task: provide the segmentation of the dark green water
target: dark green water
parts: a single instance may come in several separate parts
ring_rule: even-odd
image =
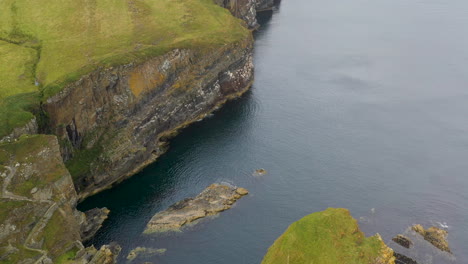
[[[361,227],[369,235],[379,232],[386,242],[412,224],[435,225],[445,222],[448,226],[450,243],[456,260],[434,250],[420,253],[420,263],[468,263],[468,2],[463,0],[356,0],[350,1],[286,0],[271,16],[262,17],[263,26],[257,34],[255,51],[256,79],[251,91],[241,98],[229,103],[210,117],[186,129],[172,141],[170,151],[142,172],[112,189],[90,198],[80,205],[81,209],[106,206],[112,211],[107,222],[91,243],[99,246],[116,240],[123,248],[121,263],[130,250],[138,246],[167,248],[166,254],[147,260],[160,264],[193,263],[197,264],[242,263],[259,263],[267,249],[289,224],[307,214],[330,207],[348,207],[355,218],[362,218]],[[184,198],[196,195],[213,182],[227,182],[250,189],[251,194],[238,202],[235,207],[216,218],[205,221],[181,233],[161,236],[141,236],[142,231],[153,214]],[[251,177],[252,171],[263,167],[270,173],[260,178]]]

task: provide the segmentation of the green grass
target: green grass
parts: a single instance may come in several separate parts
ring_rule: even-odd
[[[364,234],[360,231],[356,220],[351,217],[348,210],[340,209],[330,208],[322,212],[313,213],[292,224],[275,242],[270,248],[264,258],[261,264],[276,264],[293,263],[297,264],[306,263],[334,264],[336,263],[359,264],[372,264],[379,255],[383,243],[375,236],[366,238]]]
[[[78,250],[77,248],[73,248],[64,254],[56,258],[55,261],[56,264],[70,264],[77,263],[73,261],[75,257]]]
[[[234,17],[226,10],[214,4],[212,0],[25,0],[2,0],[0,6],[0,137],[7,135],[16,127],[23,125],[32,118],[32,114],[23,108],[15,106],[18,100],[8,101],[10,96],[37,91],[39,86],[43,100],[57,93],[67,84],[78,79],[83,75],[100,67],[107,67],[145,60],[149,57],[157,56],[175,48],[209,49],[245,39],[250,33],[242,26],[242,22]],[[34,85],[34,80],[38,81],[38,88]],[[39,105],[37,99],[34,104]]]
[[[61,158],[38,155],[46,147],[50,147],[51,141],[55,140],[54,136],[42,135],[23,135],[17,141],[10,143],[6,143],[0,144],[0,165],[7,165],[9,160],[14,158],[15,162],[33,164],[36,172],[31,174],[26,180],[24,177],[14,177],[7,189],[12,192],[18,195],[29,197],[32,196],[30,192],[34,187],[41,188],[52,183],[68,174],[67,170],[62,162]],[[22,173],[23,167],[18,167],[19,173]]]

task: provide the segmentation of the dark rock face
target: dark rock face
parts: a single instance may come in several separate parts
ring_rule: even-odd
[[[256,8],[257,12],[259,12],[263,11],[270,10],[274,7],[275,3],[275,1],[273,0],[256,0]]]
[[[447,239],[448,233],[447,231],[436,227],[431,227],[427,229],[424,229],[423,226],[419,225],[413,225],[412,230],[424,237],[424,239],[439,249],[446,252],[451,253]]]
[[[70,85],[57,95],[48,99],[44,107],[50,118],[51,131],[58,136],[61,143],[61,152],[73,177],[78,194],[83,198],[109,187],[113,184],[133,175],[147,165],[155,161],[167,149],[167,139],[175,135],[177,130],[201,118],[227,100],[238,96],[249,88],[253,80],[252,45],[252,37],[250,35],[240,42],[209,50],[174,50],[164,55],[150,59],[140,64],[129,64],[113,68],[99,70],[83,77],[78,81]]]
[[[407,237],[402,235],[398,235],[391,239],[394,241],[394,242],[406,248],[408,248],[412,247],[413,244],[411,240]]]
[[[183,226],[196,220],[208,216],[213,215],[231,208],[234,203],[243,196],[248,194],[247,190],[243,188],[238,188],[220,184],[212,184],[197,196],[194,198],[188,198],[173,205],[166,210],[155,214],[147,225],[144,233],[150,233],[170,231],[177,231]]]
[[[394,255],[395,259],[395,263],[398,264],[419,264],[416,261],[406,256],[395,252]]]
[[[80,230],[82,243],[92,238],[96,233],[102,226],[103,222],[107,219],[110,212],[107,208],[95,208],[85,212],[83,221],[81,224],[81,228]]]

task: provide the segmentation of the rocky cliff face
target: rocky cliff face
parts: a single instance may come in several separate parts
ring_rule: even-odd
[[[267,10],[271,10],[274,5],[274,0],[215,0],[215,3],[223,7],[228,9],[234,16],[241,19],[245,21],[249,29],[255,29],[259,27],[256,18],[257,12]]]
[[[48,114],[50,129],[58,136],[61,143],[62,154],[81,197],[85,197],[108,187],[112,184],[132,175],[148,164],[153,162],[165,151],[167,139],[173,135],[176,130],[202,117],[230,98],[238,96],[249,88],[253,80],[252,47],[252,39],[250,35],[241,42],[210,49],[182,50],[177,49],[159,57],[153,58],[139,64],[128,64],[113,68],[99,70],[85,76],[78,81],[66,87],[63,91],[47,100],[43,107]]]

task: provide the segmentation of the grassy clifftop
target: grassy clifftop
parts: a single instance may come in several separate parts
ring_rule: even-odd
[[[268,251],[261,264],[292,263],[309,263],[334,264],[338,263],[357,264],[394,264],[393,251],[383,243],[378,235],[366,238],[364,234],[360,231],[356,220],[352,218],[348,210],[344,209],[330,208],[324,211],[311,214],[292,224],[275,242]]]
[[[2,129],[0,137],[5,136],[15,127],[24,123],[28,116],[19,109],[12,109],[11,96],[39,91],[43,99],[52,96],[59,91],[68,83],[97,68],[128,63],[159,55],[175,48],[198,48],[207,49],[234,42],[246,37],[249,33],[242,25],[241,21],[232,17],[228,11],[214,4],[212,0],[43,0],[2,0],[0,4],[0,75],[0,120]]]

